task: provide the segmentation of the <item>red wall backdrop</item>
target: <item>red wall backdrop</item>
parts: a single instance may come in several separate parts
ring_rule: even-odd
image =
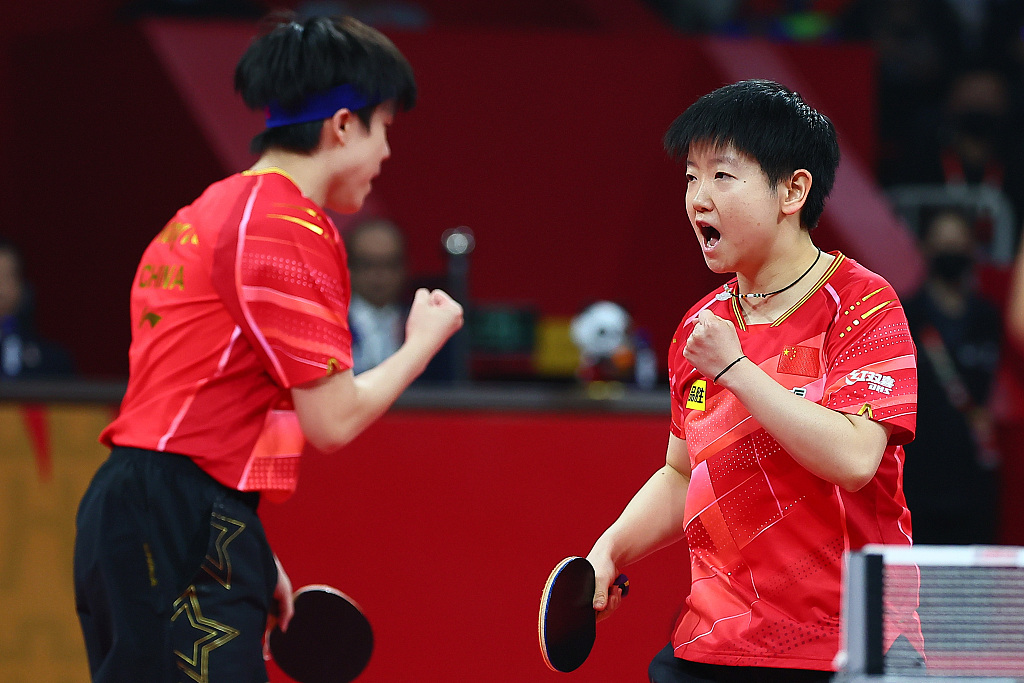
[[[359,683],[406,681],[486,681],[490,683],[563,680],[544,666],[536,639],[540,594],[550,570],[566,555],[584,555],[648,477],[664,463],[668,416],[475,413],[397,411],[387,415],[342,452],[332,455],[314,454],[304,460],[298,493],[281,505],[263,504],[261,511],[271,541],[296,587],[312,583],[330,583],[353,597],[365,610],[375,631],[376,651]],[[631,592],[623,608],[611,619],[600,624],[593,656],[573,675],[574,682],[611,682],[644,679],[648,660],[665,644],[690,582],[686,546],[678,543],[630,566]],[[272,667],[272,682],[290,680]]]
[[[683,38],[641,21],[614,30],[447,25],[416,32],[388,31],[416,68],[422,101],[392,128],[392,155],[376,185],[371,208],[393,216],[409,232],[413,272],[424,276],[444,272],[439,237],[446,228],[467,224],[476,232],[478,247],[472,258],[470,292],[477,302],[531,304],[543,315],[571,315],[596,298],[618,299],[651,334],[660,358],[682,313],[695,299],[722,280],[705,268],[684,214],[682,172],[663,152],[660,139],[670,122],[699,95],[731,79],[707,41]],[[41,331],[71,347],[86,375],[120,377],[126,373],[128,293],[139,253],[177,207],[193,199],[209,183],[252,162],[244,147],[261,122],[231,94],[231,76],[235,61],[256,29],[251,23],[160,21],[43,26],[7,36],[6,133],[0,141],[0,187],[5,188],[3,231],[25,246],[28,276],[36,283]],[[794,76],[813,84],[818,105],[833,115],[848,149],[869,165],[874,155],[873,61],[867,48],[792,46],[773,50]],[[818,240],[825,248],[841,248],[870,266],[901,248],[890,238],[885,249],[854,247],[826,216]],[[866,220],[857,229],[870,232],[878,221]],[[841,87],[830,79],[838,70],[844,74]]]

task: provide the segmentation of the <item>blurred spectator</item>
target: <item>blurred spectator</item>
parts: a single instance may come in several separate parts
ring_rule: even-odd
[[[19,250],[12,243],[0,238],[0,379],[28,379],[72,375],[74,370],[70,355],[59,346],[39,337],[34,328],[33,298],[29,284],[24,281],[22,261]]]
[[[864,41],[874,46],[878,61],[878,123],[882,154],[877,174],[883,185],[906,181],[900,174],[899,164],[919,153],[921,147],[932,144],[945,92],[952,72],[963,60],[961,25],[958,16],[944,0],[857,0],[840,15],[836,25],[836,35],[842,39]]]
[[[940,122],[930,138],[917,138],[918,148],[898,163],[892,163],[890,178],[906,184],[939,184],[948,186],[989,187],[999,191],[1008,203],[1013,216],[1011,220],[1015,239],[1024,211],[1024,159],[1021,154],[1021,139],[1013,124],[1014,111],[1009,82],[1004,74],[994,68],[981,67],[963,70],[954,77],[945,99]]]
[[[975,63],[992,65],[1009,73],[1014,61],[1015,46],[1020,44],[1020,33],[1021,23],[1024,18],[1024,4],[1017,0],[946,0],[957,14],[962,28],[962,40],[969,59]]]
[[[905,304],[909,325],[918,349],[918,415],[916,439],[905,447],[907,455],[904,482],[906,497],[912,513],[915,543],[935,544],[994,543],[998,502],[995,472],[998,460],[989,405],[1000,352],[1001,324],[998,308],[975,292],[972,218],[954,210],[942,209],[925,222],[920,244],[929,266],[928,277],[919,292]]]
[[[352,289],[349,320],[352,337],[354,372],[358,374],[375,366],[394,353],[402,345],[408,305],[403,299],[406,281],[405,242],[403,234],[394,223],[381,219],[371,219],[355,225],[345,236]]]
[[[1018,0],[1003,0],[995,3],[987,18],[989,27],[986,37],[989,45],[1014,81],[1015,89],[1020,90],[1024,80],[1024,4]]]

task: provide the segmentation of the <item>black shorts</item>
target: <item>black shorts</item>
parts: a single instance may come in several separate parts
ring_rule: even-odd
[[[258,494],[238,492],[216,482],[187,457],[145,450],[115,447],[107,461],[99,468],[79,506],[74,558],[76,604],[94,682],[194,683],[197,679],[214,683],[266,683],[268,677],[262,654],[262,641],[277,579],[276,565],[257,514]]]
[[[782,669],[766,667],[723,666],[693,662],[675,657],[671,642],[654,657],[649,667],[648,675],[651,683],[751,683],[816,683],[830,681],[834,674],[830,671],[823,671],[796,669]]]

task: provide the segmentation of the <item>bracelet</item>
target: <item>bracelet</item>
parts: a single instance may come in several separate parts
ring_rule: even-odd
[[[717,374],[713,380],[713,383],[717,383],[721,376],[725,374],[726,372],[743,359],[748,357],[742,355],[730,363],[721,371]]]

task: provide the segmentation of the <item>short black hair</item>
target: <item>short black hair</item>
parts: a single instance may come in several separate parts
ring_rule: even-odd
[[[674,159],[685,158],[693,144],[710,144],[717,147],[730,147],[755,159],[773,186],[787,179],[798,169],[806,169],[812,175],[812,186],[801,213],[801,225],[809,231],[816,226],[824,209],[826,199],[832,190],[840,156],[836,131],[828,117],[807,105],[799,94],[774,81],[764,80],[746,80],[722,87],[701,97],[673,122],[664,136],[664,147]]]
[[[266,18],[264,31],[254,40],[236,66],[233,84],[247,106],[255,110],[263,110],[272,102],[289,112],[299,111],[309,96],[327,91],[342,84],[348,84],[372,102],[354,113],[368,129],[376,105],[392,101],[397,111],[405,111],[415,106],[417,91],[411,66],[394,44],[380,32],[350,17],[315,16],[304,19],[293,13],[276,13]],[[249,147],[257,155],[274,146],[299,152],[310,152],[318,146],[323,120],[305,123],[298,123],[265,130],[254,137]]]

